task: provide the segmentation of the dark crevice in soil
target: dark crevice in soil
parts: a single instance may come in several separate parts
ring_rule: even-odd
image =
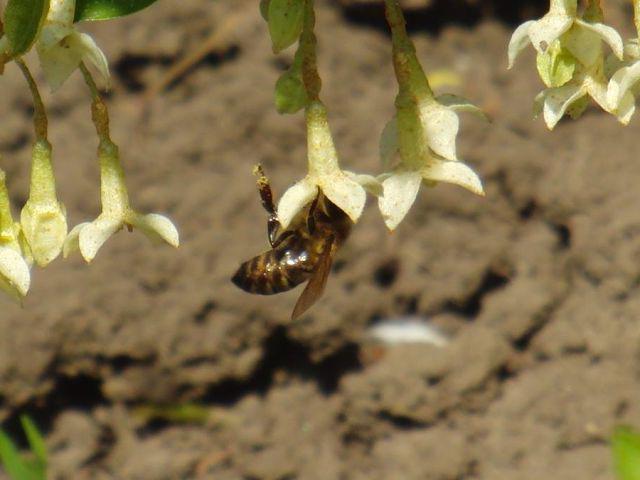
[[[0,150],[4,153],[14,153],[26,147],[29,144],[30,136],[24,131],[17,134],[10,142],[2,143],[0,145]]]
[[[566,297],[562,297],[557,300],[546,308],[521,336],[512,341],[512,346],[516,351],[523,352],[529,348],[533,340],[552,319],[554,313],[560,306]],[[539,360],[543,361],[546,359],[542,358]]]
[[[469,318],[475,318],[479,313],[481,309],[484,297],[494,291],[502,288],[508,284],[510,280],[508,276],[490,269],[485,274],[478,287],[465,298],[457,301],[448,301],[444,306],[442,311],[457,314]]]
[[[276,328],[272,334],[267,338],[263,345],[264,355],[259,365],[249,378],[243,381],[234,379],[230,379],[212,386],[204,395],[202,400],[207,403],[230,405],[235,403],[245,396],[254,393],[264,395],[273,385],[274,377],[277,372],[286,372],[296,377],[315,382],[321,392],[325,395],[331,395],[337,390],[340,379],[347,373],[362,369],[359,347],[355,342],[346,345],[332,355],[316,363],[311,360],[312,349],[294,340],[287,335],[286,328],[281,326]]]
[[[458,25],[464,27],[472,27],[486,19],[493,18],[513,28],[526,20],[541,17],[548,9],[548,1],[538,0],[524,0],[520,1],[506,0],[491,0],[479,2],[470,2],[466,0],[435,0],[425,7],[413,9],[405,9],[405,14],[408,32],[419,32],[424,31],[438,35],[443,29],[450,25]],[[388,28],[384,16],[383,2],[354,2],[342,8],[345,19],[349,22],[387,32]]]
[[[561,251],[567,249],[571,247],[571,236],[572,236],[570,228],[567,225],[559,223],[552,223],[551,226],[553,230],[557,236],[558,240],[558,247]]]
[[[147,87],[141,77],[144,70],[151,66],[159,66],[169,68],[181,60],[172,56],[164,55],[144,55],[128,53],[123,55],[114,65],[113,70],[119,78],[123,85],[129,92],[136,93],[142,91]],[[177,84],[190,73],[202,65],[206,65],[215,68],[222,64],[237,58],[240,52],[240,48],[235,45],[219,52],[213,52],[206,56],[200,61],[194,64],[184,71],[167,87],[169,89]]]
[[[513,369],[510,365],[506,364],[500,366],[497,370],[495,375],[499,383],[503,383],[517,376],[517,370]]]
[[[200,308],[194,315],[194,322],[198,324],[204,323],[211,313],[216,309],[217,305],[213,300],[209,300],[203,304]]]
[[[113,357],[100,356],[96,357],[96,360],[99,364],[108,366],[114,374],[118,374],[131,367],[136,366],[152,365],[156,360],[155,355],[152,355],[144,357],[137,357],[124,354],[112,356]]]
[[[139,92],[145,89],[145,85],[140,79],[141,72],[152,65],[159,65],[167,67],[174,63],[176,59],[171,56],[161,56],[143,55],[127,53],[122,55],[113,65],[113,70],[127,90],[131,92]]]
[[[518,212],[519,216],[521,220],[525,221],[529,220],[536,214],[538,210],[538,206],[534,199],[530,199]]]
[[[404,430],[423,429],[430,425],[427,423],[418,421],[410,417],[403,415],[394,414],[390,412],[386,411],[380,411],[377,416],[381,421],[389,422],[395,427],[400,430]]]
[[[59,413],[66,410],[79,410],[88,412],[97,406],[104,405],[108,403],[101,391],[102,380],[86,375],[82,374],[75,376],[58,376],[55,385],[46,396],[32,399],[18,409],[12,412],[12,414],[3,425],[3,429],[22,446],[26,447],[19,417],[23,414],[29,415],[43,432],[50,431],[52,423]]]
[[[400,261],[396,258],[392,258],[379,265],[374,272],[374,281],[378,287],[385,289],[390,288],[395,282],[400,272]]]

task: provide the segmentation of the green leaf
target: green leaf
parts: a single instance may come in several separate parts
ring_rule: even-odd
[[[77,0],[76,4],[74,22],[83,21],[90,21],[111,19],[120,17],[134,13],[143,9],[158,1],[156,0]]]
[[[304,0],[270,0],[267,19],[274,53],[278,53],[296,42],[300,36],[303,28],[304,12]]]
[[[10,47],[12,56],[18,56],[27,52],[33,44],[43,23],[49,9],[49,0],[9,0],[4,13],[4,28]]]
[[[28,468],[23,461],[19,452],[12,440],[2,431],[0,431],[0,460],[4,469],[12,480],[30,480],[33,478]]]
[[[203,424],[211,417],[211,412],[209,408],[200,404],[190,403],[184,403],[186,404],[166,405],[147,404],[137,407],[133,412],[135,416],[146,422],[155,419],[161,419],[169,422],[178,423],[190,423]]]
[[[266,21],[268,21],[268,12],[269,8],[270,0],[260,0],[260,6],[259,4],[260,11],[262,18]]]
[[[39,461],[45,466],[47,462],[47,454],[45,441],[37,427],[30,417],[23,415],[20,418],[21,423],[31,449]]]
[[[612,442],[612,450],[617,476],[619,480],[640,480],[640,432],[637,432],[628,427],[617,427],[613,435]]]

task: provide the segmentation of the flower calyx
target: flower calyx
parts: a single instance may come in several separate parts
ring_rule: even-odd
[[[313,101],[306,108],[308,156],[308,173],[304,178],[289,188],[280,199],[277,210],[278,219],[282,227],[286,229],[299,212],[317,196],[319,190],[333,203],[346,213],[354,223],[358,220],[363,210],[366,200],[366,191],[376,194],[380,194],[381,190],[378,182],[371,175],[362,175],[342,170],[339,165],[338,157],[329,127],[326,109],[320,101]]]
[[[130,230],[134,228],[140,229],[148,238],[155,242],[164,242],[175,247],[179,247],[179,234],[175,226],[166,216],[154,213],[148,214],[141,214],[131,208],[124,178],[124,173],[119,160],[118,147],[110,141],[102,140],[99,147],[99,154],[101,177],[101,194],[102,212],[94,221],[81,223],[73,228],[69,233],[64,243],[63,252],[65,258],[74,251],[79,249],[83,257],[87,262],[91,262],[101,247],[109,237],[126,226]]]

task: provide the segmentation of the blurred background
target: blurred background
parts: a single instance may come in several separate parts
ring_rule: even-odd
[[[580,121],[564,121],[551,133],[531,115],[533,97],[541,88],[530,48],[508,73],[505,50],[512,30],[523,21],[543,15],[548,1],[406,0],[407,18],[419,55],[439,91],[459,93],[485,109],[493,122],[464,117],[458,145],[460,156],[483,176],[487,197],[482,199],[449,184],[422,191],[412,211],[394,234],[388,234],[372,201],[336,260],[324,297],[297,323],[288,320],[300,290],[272,297],[250,296],[228,281],[240,263],[267,248],[266,217],[255,190],[252,165],[262,162],[277,195],[306,173],[303,115],[279,116],[273,105],[273,84],[292,59],[291,52],[274,57],[256,1],[166,0],[128,19],[84,25],[109,57],[114,85],[108,96],[114,141],[119,142],[134,206],[142,212],[167,212],[182,232],[180,249],[151,245],[141,234],[121,232],[110,240],[88,267],[78,255],[36,271],[23,309],[0,297],[0,420],[11,435],[24,444],[18,415],[28,412],[46,435],[52,479],[206,479],[226,480],[405,479],[613,479],[608,440],[615,424],[640,425],[640,173],[638,117],[626,129],[605,113],[590,108]],[[323,95],[344,167],[357,171],[379,173],[378,136],[392,112],[396,89],[381,1],[318,0],[318,29]],[[48,102],[59,191],[73,225],[96,216],[99,210],[96,140],[90,118],[88,95],[77,73]],[[14,65],[2,76],[0,147],[15,206],[27,199],[31,134],[31,98]],[[407,320],[439,332],[438,342],[419,336],[412,343],[388,344],[372,338],[380,323]],[[609,22],[631,37],[630,2],[604,2]],[[207,43],[207,53],[169,78],[173,68]]]

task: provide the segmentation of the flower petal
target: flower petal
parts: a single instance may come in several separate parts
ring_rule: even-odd
[[[594,78],[590,76],[586,76],[584,84],[589,95],[602,109],[608,112],[610,111],[609,104],[607,98],[607,85],[603,82],[606,82],[606,79],[601,80],[598,78]]]
[[[422,177],[420,172],[407,170],[398,170],[383,181],[383,196],[379,197],[378,202],[379,209],[383,217],[385,224],[389,230],[393,231],[404,218],[415,201],[422,181]]]
[[[418,105],[420,118],[425,131],[426,141],[430,148],[437,154],[449,160],[455,160],[457,159],[455,142],[459,127],[459,121],[458,116],[452,109],[440,104],[433,99],[427,99]]]
[[[57,90],[78,66],[82,58],[83,52],[76,49],[67,48],[59,43],[45,49],[38,45],[37,50],[45,79],[53,91]]]
[[[363,211],[366,200],[366,193],[363,187],[358,183],[350,178],[344,173],[340,171],[330,176],[324,176],[318,179],[318,185],[327,198],[347,214],[355,224]]]
[[[555,15],[559,14],[569,16],[576,16],[577,10],[577,0],[550,0],[550,6],[549,10],[550,14]]]
[[[529,37],[529,29],[536,21],[531,20],[526,22],[525,22],[516,28],[511,37],[508,47],[508,69],[512,68],[516,58],[519,54],[531,41]]]
[[[488,117],[481,108],[478,107],[463,97],[453,94],[443,94],[436,97],[436,99],[439,103],[448,107],[457,113],[462,112],[473,114],[487,121],[489,121]]]
[[[476,194],[484,196],[484,192],[481,180],[475,172],[470,167],[463,163],[458,161],[450,161],[433,159],[428,166],[423,168],[420,173],[425,180],[450,183],[455,184],[467,189]]]
[[[624,43],[616,29],[601,23],[592,23],[577,19],[576,24],[595,34],[608,44],[615,55],[621,60],[624,58]]]
[[[631,92],[627,92],[619,104],[618,108],[615,113],[619,121],[624,125],[628,125],[635,111],[635,97]]]
[[[379,149],[381,162],[384,168],[386,169],[390,167],[394,158],[398,151],[398,127],[395,115],[385,126],[380,138]]]
[[[18,298],[24,297],[28,292],[30,284],[30,273],[28,265],[22,256],[17,252],[11,248],[7,247],[0,247],[0,277],[2,277],[2,282],[0,282],[0,286],[11,295]]]
[[[318,192],[317,185],[306,177],[292,186],[282,195],[278,204],[277,211],[278,219],[283,229],[288,228],[292,221],[299,212],[316,197]]]
[[[22,230],[31,250],[34,259],[37,264],[42,267],[46,266],[60,254],[67,235],[67,225],[64,206],[60,203],[56,201],[49,204],[41,204],[30,200],[26,203],[21,212],[21,220]]]
[[[87,34],[74,32],[67,40],[70,48],[75,48],[82,53],[82,59],[86,60],[96,68],[106,86],[109,86],[110,80],[110,75],[107,58],[95,42],[92,37]]]
[[[153,241],[163,241],[176,248],[179,246],[179,234],[174,224],[166,216],[154,213],[143,215],[132,212],[127,219],[130,224],[139,229],[149,238]]]
[[[607,102],[610,108],[614,110],[618,109],[623,99],[627,93],[640,79],[640,62],[636,62],[627,67],[624,67],[617,71],[611,78],[608,85],[607,96]]]
[[[378,207],[387,228],[393,232],[407,214],[415,201],[422,182],[422,177],[420,173],[414,170],[398,170],[392,174],[382,182],[382,186],[384,193],[378,200]]]
[[[635,39],[631,39],[626,42],[624,46],[624,57],[630,59],[635,60],[640,59],[640,39],[636,38]]]
[[[347,177],[361,185],[367,192],[377,197],[382,195],[383,193],[382,185],[381,184],[376,177],[366,174],[358,174],[348,171],[342,171]]]
[[[545,121],[549,129],[552,130],[565,113],[571,104],[585,95],[586,93],[581,85],[570,84],[560,87],[545,90],[543,111]]]
[[[544,53],[551,45],[557,39],[571,27],[574,21],[574,17],[564,14],[557,14],[549,13],[529,27],[529,36],[533,46],[540,53]]]
[[[85,227],[91,223],[89,222],[84,222],[77,225],[68,233],[63,245],[63,258],[66,258],[72,253],[79,249],[79,235],[81,230]]]
[[[90,223],[80,230],[79,235],[79,248],[82,255],[87,262],[91,262],[100,248],[110,236],[122,228],[123,224],[122,219],[115,219],[101,215],[97,219]]]
[[[71,25],[64,24],[57,22],[49,23],[45,21],[45,22],[38,37],[38,41],[37,45],[38,49],[45,51],[55,46],[58,46],[61,41],[73,33],[74,29]]]

